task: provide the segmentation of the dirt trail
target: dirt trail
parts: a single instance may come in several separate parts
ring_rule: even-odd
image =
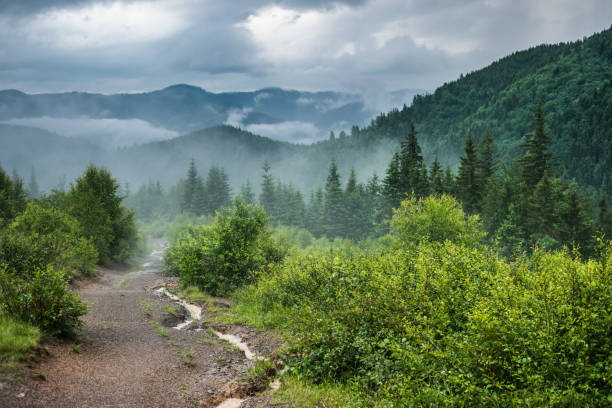
[[[171,328],[181,321],[181,310],[177,311],[176,303],[152,290],[170,281],[159,276],[159,251],[146,260],[144,270],[130,273],[101,269],[97,280],[83,285],[78,289],[84,301],[90,305],[90,313],[84,317],[85,325],[80,336],[82,340],[77,346],[56,342],[48,346],[50,355],[39,360],[24,384],[0,384],[0,407],[175,407],[196,406],[215,407],[227,398],[243,396],[237,380],[244,377],[251,362],[247,361],[243,352],[223,344],[210,330],[178,330]]]

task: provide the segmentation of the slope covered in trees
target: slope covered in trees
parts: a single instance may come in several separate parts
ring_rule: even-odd
[[[537,105],[542,102],[544,114],[548,120],[552,141],[551,151],[558,159],[559,171],[569,178],[574,178],[581,184],[599,188],[612,167],[612,28],[585,39],[570,43],[537,46],[505,57],[483,69],[472,72],[440,87],[433,94],[417,96],[411,106],[379,115],[370,125],[356,133],[361,145],[377,145],[381,139],[402,140],[408,132],[411,121],[417,126],[428,163],[437,154],[443,162],[455,165],[470,129],[477,142],[490,130],[502,159],[509,159],[516,156]],[[355,139],[342,143],[348,147],[356,144]]]

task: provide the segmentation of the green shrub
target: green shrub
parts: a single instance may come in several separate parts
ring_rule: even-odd
[[[43,267],[48,264],[67,271],[71,276],[75,274],[92,275],[97,261],[97,253],[93,244],[82,236],[81,228],[76,220],[59,210],[52,208],[45,208],[31,202],[22,214],[17,217],[4,233],[5,240],[0,245],[0,262],[21,270],[36,267]]]
[[[20,271],[0,264],[0,313],[13,317],[32,324],[51,334],[72,335],[75,329],[81,327],[82,323],[80,317],[88,311],[86,305],[82,303],[77,294],[70,291],[63,271],[50,266],[42,268],[38,267],[24,271]]]
[[[387,401],[393,406],[608,406],[612,392],[612,246],[606,247],[598,261],[585,262],[565,252],[552,253],[536,249],[532,257],[522,257],[512,263],[481,247],[458,245],[447,241],[420,244],[407,250],[391,250],[382,255],[356,254],[350,257],[336,253],[320,256],[297,256],[271,268],[256,283],[239,291],[237,310],[259,327],[276,327],[288,336],[290,343],[287,359],[299,377],[318,383],[340,383],[352,387],[378,401]]]
[[[391,223],[395,234],[401,245],[413,247],[422,242],[443,242],[447,240],[454,243],[472,247],[480,243],[484,236],[478,215],[466,216],[463,211],[460,203],[451,196],[444,194],[440,197],[431,196],[424,198],[417,199],[414,195],[402,202],[400,208],[395,210]]]
[[[196,226],[184,231],[166,253],[164,259],[165,273],[181,277],[181,284],[185,286],[194,285],[206,292],[215,295],[227,295],[237,288],[253,281],[258,271],[269,263],[280,262],[285,254],[271,237],[268,227],[268,220],[262,208],[248,205],[237,199],[233,208],[227,208],[217,215],[211,226]]]

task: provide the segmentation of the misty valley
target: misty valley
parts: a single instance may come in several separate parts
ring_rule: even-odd
[[[246,91],[210,91],[195,85],[177,84],[157,90],[104,93],[28,87],[0,90],[0,407],[422,407],[602,407],[612,405],[612,27],[570,42],[537,41],[430,88],[417,81],[396,91],[347,85],[332,91],[302,91],[243,85],[244,78],[261,78],[274,63],[290,72],[302,72],[287,61],[307,64],[308,46],[299,57],[261,45],[286,40],[286,25],[302,32],[286,44],[298,46],[313,28],[342,32],[340,14],[370,11],[373,19],[383,7],[376,1],[338,2],[323,6],[294,1],[239,13],[231,28],[212,27],[238,44],[239,33],[253,33],[253,39],[232,52],[262,47],[250,71],[242,66],[197,68],[181,74],[166,73],[168,79],[201,71],[221,81],[221,71]],[[25,5],[0,5],[0,18],[22,19],[31,12],[43,28],[55,20],[84,27],[127,13],[137,13],[115,45],[152,42],[170,54],[160,32],[180,25],[169,10],[233,10],[162,1],[158,4],[86,2],[29,10]],[[402,24],[390,23],[370,39],[347,43],[303,71],[305,84],[333,69],[320,61],[353,58],[368,47],[376,51],[391,47]],[[430,37],[414,40],[414,59],[449,57],[446,64],[468,62],[459,41],[433,51]],[[62,32],[60,38],[95,59],[111,38]],[[341,70],[360,73],[351,80],[368,83],[364,69],[343,61]],[[132,73],[116,80],[120,90],[146,82],[124,82],[141,76]],[[137,24],[147,19],[166,23],[159,33]],[[187,42],[189,28],[175,29],[185,37],[176,50],[198,48]],[[110,72],[88,66],[102,84]],[[146,47],[134,59],[158,55]],[[324,16],[334,16],[334,30],[327,28]],[[388,68],[376,68],[377,75],[393,77]],[[43,83],[58,81],[55,70]],[[223,60],[212,49],[209,58]]]

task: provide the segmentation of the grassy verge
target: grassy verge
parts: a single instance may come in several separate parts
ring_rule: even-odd
[[[18,377],[19,367],[16,363],[20,361],[26,360],[32,351],[38,348],[41,338],[41,333],[39,329],[29,324],[16,320],[12,318],[0,315],[0,381],[10,381]]]

